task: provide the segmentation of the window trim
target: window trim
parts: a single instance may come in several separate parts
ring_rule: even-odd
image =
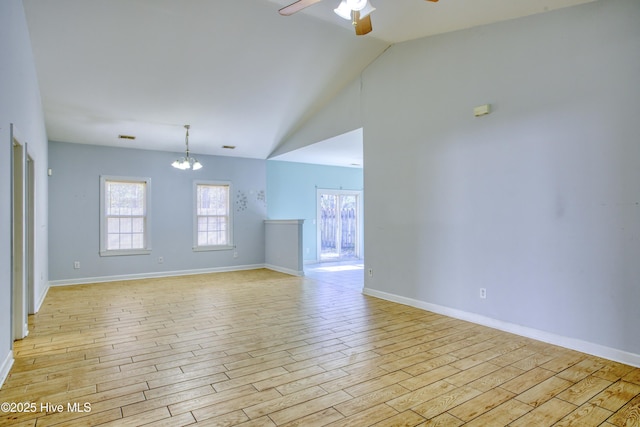
[[[122,176],[100,175],[100,197],[99,210],[100,241],[99,256],[119,256],[142,255],[148,255],[152,252],[151,241],[151,212],[150,208],[151,200],[151,179],[147,177],[134,177]],[[130,249],[108,250],[107,245],[106,226],[107,222],[105,201],[106,185],[106,181],[138,183],[145,183],[145,206],[144,237],[145,247],[142,249]]]
[[[194,252],[233,250],[235,247],[234,240],[234,220],[233,216],[232,185],[231,181],[221,181],[195,180],[193,186],[193,246],[192,248]],[[198,205],[197,190],[199,185],[222,186],[228,186],[228,216],[229,220],[228,235],[228,245],[212,245],[202,246],[198,245]]]

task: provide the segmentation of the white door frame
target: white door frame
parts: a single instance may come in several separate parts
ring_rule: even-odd
[[[26,337],[28,333],[28,267],[29,261],[28,238],[27,234],[29,226],[28,201],[29,197],[27,189],[28,185],[27,170],[27,146],[17,134],[15,126],[11,124],[10,134],[11,140],[11,195],[12,204],[11,215],[12,221],[12,273],[12,303],[11,307],[12,313],[12,341]]]
[[[26,172],[27,182],[26,191],[27,199],[27,227],[26,231],[27,235],[26,243],[27,247],[27,293],[26,297],[28,306],[28,314],[35,314],[36,310],[35,285],[36,280],[35,275],[35,250],[36,240],[35,236],[36,232],[35,221],[35,199],[36,195],[35,190],[35,162],[27,150],[27,168]]]
[[[355,240],[355,246],[356,244],[355,252],[357,257],[361,259],[361,252],[363,235],[362,222],[362,205],[363,207],[362,197],[363,191],[361,190],[324,189],[316,188],[316,204],[317,208],[316,221],[316,235],[317,245],[316,254],[317,262],[321,262],[321,249],[322,245],[321,238],[321,207],[320,198],[322,194],[341,195],[353,195],[357,196],[356,218],[357,224],[356,228],[357,236]]]

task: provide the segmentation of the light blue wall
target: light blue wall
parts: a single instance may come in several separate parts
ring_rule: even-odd
[[[315,223],[317,214],[317,189],[363,190],[363,171],[359,168],[354,168],[327,166],[270,160],[267,163],[268,219],[304,219],[303,232],[303,257],[305,261],[317,261],[317,228]]]
[[[203,269],[237,268],[264,264],[264,221],[266,217],[266,160],[197,155],[204,167],[198,171],[181,171],[171,167],[171,163],[180,153],[127,149],[57,142],[49,142],[50,166],[54,174],[50,178],[49,222],[50,226],[50,281],[59,281],[109,277],[113,276],[170,272],[185,272]],[[152,255],[99,257],[99,181],[100,175],[147,177],[151,179],[151,227]],[[231,181],[232,187],[234,230],[237,258],[233,257],[235,251],[217,251],[193,252],[193,180],[210,180]],[[81,268],[77,270],[73,268],[74,261],[80,261]],[[164,262],[159,265],[157,257],[164,257]]]
[[[366,288],[481,316],[617,351],[620,358],[629,353],[640,364],[640,203],[640,2],[636,0],[604,0],[501,23],[394,45],[363,73],[365,188],[365,242],[367,267],[373,268],[373,277],[365,277]],[[473,107],[487,103],[494,105],[491,115],[474,119]],[[479,288],[487,288],[487,299],[479,299]]]
[[[11,347],[10,321],[11,281],[11,234],[10,151],[10,123],[15,124],[21,139],[28,144],[28,152],[34,159],[36,192],[35,197],[35,294],[29,298],[38,302],[46,291],[48,274],[47,267],[47,181],[46,177],[47,159],[47,140],[41,102],[29,35],[22,2],[18,0],[2,0],[0,4],[0,81],[0,253],[0,374]]]

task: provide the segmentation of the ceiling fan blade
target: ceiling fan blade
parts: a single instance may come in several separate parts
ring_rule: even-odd
[[[297,12],[318,2],[322,0],[299,0],[279,10],[279,13],[284,16],[289,16]]]
[[[360,11],[353,11],[353,22],[355,29],[356,35],[363,35],[367,34],[372,31],[372,27],[370,15],[365,16],[364,18],[360,19]]]

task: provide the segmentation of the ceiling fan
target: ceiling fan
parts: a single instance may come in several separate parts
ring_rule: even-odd
[[[341,17],[345,19],[350,19],[355,29],[356,35],[365,35],[372,31],[372,27],[370,15],[375,9],[368,0],[341,0],[341,2],[334,12]],[[284,16],[289,16],[303,9],[321,1],[322,0],[299,0],[279,10],[279,13]],[[427,0],[425,1],[438,2],[438,0]]]

